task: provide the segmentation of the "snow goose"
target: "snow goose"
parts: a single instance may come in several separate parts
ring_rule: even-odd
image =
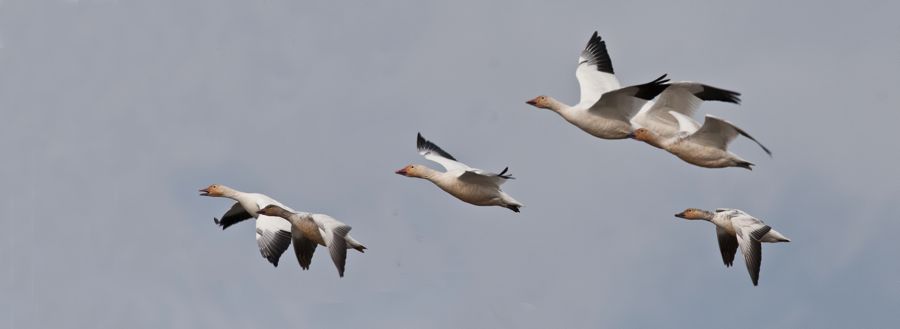
[[[696,82],[671,82],[667,88],[653,101],[647,102],[639,112],[632,118],[631,123],[635,129],[646,128],[662,138],[670,138],[678,134],[678,124],[675,117],[669,114],[669,111],[677,112],[689,117],[692,117],[703,101],[717,101],[740,104],[740,93],[719,88]]]
[[[271,204],[259,210],[257,214],[266,216],[281,217],[291,225],[291,235],[295,253],[301,267],[304,271],[309,268],[314,251],[318,245],[327,247],[340,277],[344,277],[347,249],[352,248],[364,253],[366,248],[348,235],[351,227],[327,215],[322,214],[298,213],[288,210],[275,204]]]
[[[280,218],[264,215],[259,215],[258,211],[268,205],[273,204],[289,209],[279,202],[263,194],[242,192],[221,184],[214,184],[200,190],[202,196],[229,198],[237,202],[223,215],[221,219],[214,218],[215,223],[225,229],[239,222],[252,218],[256,218],[256,239],[262,256],[277,267],[280,256],[288,247],[291,241],[291,226]]]
[[[721,256],[726,267],[732,266],[736,250],[740,247],[749,273],[754,286],[758,285],[761,262],[761,242],[773,243],[782,242],[790,242],[790,240],[758,219],[741,210],[722,208],[716,209],[715,213],[695,208],[689,208],[684,211],[675,215],[677,217],[692,220],[705,220],[715,224]]]
[[[701,126],[691,118],[674,111],[668,113],[677,120],[679,129],[675,136],[665,138],[646,128],[639,128],[634,131],[633,138],[666,150],[687,162],[699,166],[709,168],[742,167],[752,171],[753,164],[727,151],[727,146],[740,134],[755,142],[771,157],[771,151],[746,132],[727,121],[707,114],[704,124]]]
[[[569,106],[548,96],[539,96],[525,103],[540,108],[552,110],[577,127],[594,136],[605,139],[622,139],[630,137],[633,130],[630,121],[646,102],[654,98],[666,88],[668,81],[664,75],[651,82],[622,88],[615,76],[615,74],[604,42],[595,31],[579,58],[576,75],[580,88],[580,101],[574,106]]]
[[[437,162],[445,168],[445,172],[437,171],[423,165],[407,165],[395,173],[405,176],[425,179],[433,183],[446,192],[463,201],[477,206],[501,206],[517,212],[523,205],[502,191],[499,186],[509,179],[514,179],[511,175],[507,174],[508,167],[503,169],[499,174],[484,171],[480,169],[472,168],[458,161],[452,156],[433,143],[423,138],[421,134],[417,134],[417,147],[420,155],[431,161]]]

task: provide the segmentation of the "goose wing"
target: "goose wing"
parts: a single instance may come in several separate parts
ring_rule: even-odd
[[[466,170],[470,169],[469,166],[457,161],[454,157],[433,143],[427,140],[419,133],[417,136],[417,148],[420,155],[431,161],[438,163],[445,168],[446,171],[461,170]]]
[[[695,143],[726,150],[729,143],[739,135],[742,135],[755,142],[771,157],[771,151],[754,138],[744,131],[727,121],[711,115],[707,115],[703,125],[686,139]]]
[[[254,217],[246,211],[240,204],[241,203],[237,202],[220,218],[222,219],[214,218],[215,224],[221,226],[223,230],[237,223]]]
[[[515,179],[508,172],[508,167],[505,167],[499,174],[485,171],[478,169],[472,169],[464,171],[458,177],[460,180],[487,186],[498,186],[498,187],[510,179]]]
[[[347,246],[346,235],[350,232],[351,227],[327,215],[321,214],[313,214],[312,218],[321,231],[323,239],[328,249],[332,259],[338,271],[340,277],[344,277],[347,251]]]
[[[280,256],[286,251],[292,240],[291,227],[290,223],[283,218],[263,215],[258,215],[256,223],[256,240],[262,256],[277,268]],[[290,209],[279,203],[258,199],[257,204],[260,209],[271,204],[276,204],[286,209]]]
[[[666,75],[663,75],[655,80],[644,84],[631,86],[607,92],[602,95],[597,102],[592,105],[587,111],[609,119],[620,120],[628,122],[640,109],[646,102],[652,99],[662,92],[667,86],[668,79],[665,79]]]
[[[761,239],[772,228],[751,216],[740,215],[732,218],[732,224],[735,230],[737,240],[745,260],[746,266],[754,286],[758,285],[759,274],[761,265]]]
[[[579,83],[580,89],[580,100],[576,107],[587,107],[595,103],[604,93],[621,88],[620,84],[615,75],[605,43],[595,30],[578,59],[578,65],[576,71],[576,77]]]
[[[740,104],[740,93],[710,86],[705,84],[693,82],[674,82],[669,85],[648,108],[640,113],[635,117],[637,124],[655,131],[660,130],[659,126],[678,128],[678,121],[668,112],[673,111],[684,115],[688,117],[692,117],[703,101],[719,101]]]

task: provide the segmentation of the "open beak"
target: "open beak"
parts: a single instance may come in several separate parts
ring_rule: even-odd
[[[209,192],[208,188],[203,188],[205,189],[200,189],[199,191],[201,196],[209,196]]]
[[[526,101],[526,104],[533,105],[531,106],[536,106],[537,102],[536,99],[533,99]]]
[[[407,175],[407,171],[406,168],[402,168],[402,169],[396,171],[395,173],[401,175],[405,176]]]

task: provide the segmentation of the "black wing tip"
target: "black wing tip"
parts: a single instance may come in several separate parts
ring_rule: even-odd
[[[426,139],[418,132],[417,139],[417,147],[420,151],[424,151],[423,150],[436,152],[438,154],[443,157],[451,160],[456,161],[454,157],[447,152],[442,149],[432,142]]]
[[[520,212],[519,207],[520,209],[520,206],[514,205],[508,205],[505,207],[516,213],[518,213]]]
[[[664,74],[650,82],[643,84],[637,86],[638,90],[635,94],[635,97],[646,100],[651,100],[661,93],[669,86],[668,82],[671,81],[667,78],[667,74]]]
[[[508,171],[508,166],[507,166],[496,176],[506,179],[516,179],[510,174],[506,174]]]
[[[595,30],[582,53],[582,56],[586,58],[588,64],[596,65],[598,70],[605,73],[614,74],[614,70],[604,41]]]
[[[740,100],[741,93],[724,89],[714,87],[707,85],[703,85],[703,90],[699,92],[694,94],[694,95],[702,100],[707,101],[719,101],[737,104],[741,104],[741,98]]]
[[[220,226],[222,230],[224,230],[231,226],[233,223],[227,222],[223,220],[217,219],[219,218],[214,217],[214,223],[218,226]]]

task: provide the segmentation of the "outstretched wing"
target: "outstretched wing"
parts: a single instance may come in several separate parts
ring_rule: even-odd
[[[615,75],[605,43],[595,30],[578,60],[578,65],[576,71],[576,77],[579,83],[580,89],[580,100],[576,107],[586,107],[595,103],[604,93],[621,88],[621,86]]]
[[[220,218],[222,219],[214,218],[215,224],[221,226],[223,230],[237,223],[254,217],[251,214],[247,213],[245,209],[241,206],[239,202],[237,202]]]
[[[417,139],[417,147],[420,155],[424,156],[427,159],[438,163],[444,167],[446,171],[460,170],[466,170],[470,168],[466,165],[457,161],[454,157],[433,143],[427,140],[418,132]]]
[[[740,134],[757,143],[767,154],[771,156],[771,151],[747,133],[729,122],[711,115],[707,115],[703,126],[686,139],[695,143],[718,148],[724,150],[726,150],[729,143]]]
[[[311,214],[313,220],[322,232],[322,236],[325,243],[329,250],[332,259],[338,271],[340,277],[343,277],[345,269],[347,250],[347,246],[346,235],[350,232],[351,227],[327,215],[321,214]]]
[[[496,186],[498,187],[510,179],[515,179],[508,173],[508,166],[499,173],[488,172],[478,169],[472,169],[462,172],[458,178],[463,181],[486,186]]]
[[[262,256],[275,266],[277,267],[280,256],[286,251],[291,242],[291,226],[289,222],[282,218],[263,215],[258,215],[256,223],[256,239]],[[270,203],[261,200],[257,200],[257,204],[261,210]]]
[[[309,269],[313,255],[317,246],[317,243],[305,237],[302,232],[297,231],[292,228],[292,244],[299,264],[303,270]]]
[[[761,265],[761,239],[771,228],[760,221],[750,216],[745,216],[742,215],[732,218],[732,224],[735,230],[737,240],[743,254],[747,268],[754,286],[758,285],[759,274]]]
[[[655,131],[668,130],[677,130],[678,124],[677,119],[668,113],[671,111],[682,114],[688,117],[692,117],[703,101],[719,101],[740,104],[740,93],[693,82],[675,82],[670,84],[658,97],[654,103],[636,116],[635,121],[639,125]],[[672,127],[667,129],[662,127]]]
[[[738,246],[738,242],[736,237],[729,234],[723,229],[717,226],[716,225],[716,230],[719,248],[724,264],[728,267],[732,266],[733,262]]]
[[[627,122],[635,115],[646,102],[652,99],[666,89],[668,80],[665,74],[655,80],[644,84],[631,86],[607,92],[602,95],[596,103],[587,110],[593,113],[610,119],[626,121]]]

